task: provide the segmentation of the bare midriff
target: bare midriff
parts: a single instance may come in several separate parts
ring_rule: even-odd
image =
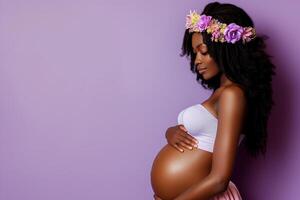
[[[207,151],[202,150],[197,148],[193,148],[193,150],[184,149],[183,154],[169,144],[167,144],[161,149],[155,158],[152,166],[151,173],[151,183],[154,193],[158,196],[165,200],[173,199],[181,193],[187,189],[195,183],[200,181],[204,178],[209,174],[211,168],[212,158],[212,153]]]

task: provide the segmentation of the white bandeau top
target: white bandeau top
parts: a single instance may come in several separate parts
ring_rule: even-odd
[[[198,148],[209,152],[213,152],[213,150],[217,129],[218,119],[211,113],[201,104],[198,104],[191,106],[181,111],[178,116],[178,124],[182,124],[187,129],[188,133],[194,137],[198,140]],[[245,135],[241,134],[240,136],[239,143],[240,144]]]

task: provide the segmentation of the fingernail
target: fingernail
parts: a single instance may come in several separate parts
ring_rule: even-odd
[[[191,150],[192,150],[192,147],[189,146],[188,148]]]
[[[197,145],[195,143],[194,147],[197,148]]]

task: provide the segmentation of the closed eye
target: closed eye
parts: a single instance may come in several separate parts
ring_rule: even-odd
[[[203,52],[203,48],[202,50],[200,45],[199,44],[196,48],[196,49],[197,50],[193,49],[193,53],[196,54],[198,52],[199,52],[203,55],[207,55],[209,53],[207,51]]]
[[[204,53],[200,51],[199,50],[200,54],[205,55],[209,54],[207,53],[209,52],[204,52]],[[192,52],[196,55],[198,53],[194,51]]]

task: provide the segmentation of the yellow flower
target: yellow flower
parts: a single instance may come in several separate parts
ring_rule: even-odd
[[[194,25],[199,21],[200,17],[201,16],[196,13],[192,13],[191,18],[191,24]]]

